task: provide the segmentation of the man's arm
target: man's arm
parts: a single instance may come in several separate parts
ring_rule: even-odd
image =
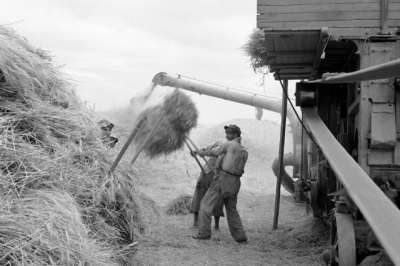
[[[220,147],[215,147],[215,145],[211,145],[205,148],[199,150],[197,153],[201,156],[217,157],[222,154],[226,152],[227,148],[227,144],[225,143],[219,146]]]

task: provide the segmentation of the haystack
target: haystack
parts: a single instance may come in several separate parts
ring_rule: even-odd
[[[96,123],[95,115],[84,106],[75,95],[73,86],[66,80],[62,73],[51,61],[51,57],[44,51],[34,48],[24,39],[9,29],[0,26],[0,204],[6,219],[0,226],[11,227],[10,222],[25,219],[15,224],[15,236],[0,233],[0,255],[0,260],[13,261],[17,265],[84,265],[108,265],[117,261],[123,263],[128,260],[127,248],[131,257],[133,253],[130,247],[145,226],[140,217],[142,207],[140,198],[136,197],[132,177],[133,173],[124,165],[112,176],[107,175],[114,153],[102,145],[100,130]],[[66,242],[65,237],[76,237],[79,241]],[[103,250],[103,246],[109,251],[99,255],[95,249]],[[39,204],[50,207],[41,210],[36,209]],[[18,248],[20,253],[10,252],[10,247]],[[27,250],[15,243],[27,243]],[[33,240],[37,233],[41,233],[42,238]],[[42,240],[47,241],[45,246],[39,246]],[[41,225],[48,225],[42,230],[50,230],[42,232]],[[34,224],[39,231],[34,231]],[[38,249],[33,248],[38,243]],[[69,223],[74,226],[67,227]]]
[[[82,221],[78,207],[73,199],[67,193],[52,191],[42,190],[40,191],[31,191],[26,193],[20,198],[6,197],[2,199],[2,204],[0,207],[0,241],[1,245],[0,252],[0,264],[5,265],[103,265],[115,265],[110,259],[111,257],[110,251],[94,240],[89,238],[88,231]]]
[[[173,200],[168,204],[166,212],[167,215],[185,215],[190,213],[191,206],[193,197],[190,195],[182,195],[177,198]]]
[[[264,31],[257,29],[250,34],[249,39],[243,48],[244,50],[250,58],[251,64],[254,70],[256,70],[264,67],[268,65],[267,60],[266,62],[267,57],[267,53],[265,41],[265,36]]]
[[[192,100],[185,94],[178,90],[176,90],[165,98],[161,105],[157,105],[147,109],[141,113],[138,120],[144,120],[144,123],[133,141],[137,144],[143,143],[156,122],[160,117],[164,117],[160,125],[155,133],[144,148],[146,154],[151,157],[155,157],[162,154],[166,155],[183,147],[185,138],[189,134],[190,130],[197,125],[198,112]]]

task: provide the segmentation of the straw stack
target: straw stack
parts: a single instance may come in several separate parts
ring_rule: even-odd
[[[41,190],[27,192],[20,198],[7,197],[2,199],[2,203],[0,207],[0,265],[88,265],[116,265],[110,260],[111,255],[109,250],[89,238],[88,231],[82,221],[78,207],[73,199],[65,192]]]
[[[182,195],[177,198],[173,200],[168,204],[166,212],[167,215],[185,215],[190,213],[191,206],[193,197],[190,195]]]
[[[149,108],[142,112],[138,119],[145,121],[134,140],[135,144],[140,144],[146,139],[153,126],[160,117],[164,116],[164,118],[160,125],[145,147],[144,150],[147,155],[151,157],[155,157],[163,154],[165,155],[183,147],[185,138],[189,134],[190,130],[197,125],[198,112],[192,100],[185,94],[178,90],[174,90],[171,94],[167,95],[162,104]]]
[[[117,261],[123,263],[133,254],[132,244],[139,233],[143,231],[144,225],[141,218],[141,201],[135,194],[134,185],[127,166],[110,177],[108,171],[114,154],[102,145],[99,129],[94,116],[76,97],[73,86],[68,82],[58,68],[54,66],[49,55],[44,51],[34,48],[24,39],[8,28],[0,27],[0,204],[1,208],[0,235],[0,265],[9,262],[13,265],[111,265]],[[113,252],[104,252],[104,246],[108,250]]]

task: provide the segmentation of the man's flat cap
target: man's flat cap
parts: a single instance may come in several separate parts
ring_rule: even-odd
[[[229,125],[224,126],[225,131],[231,132],[234,133],[238,133],[236,134],[241,135],[241,131],[239,127],[237,125],[231,124]]]

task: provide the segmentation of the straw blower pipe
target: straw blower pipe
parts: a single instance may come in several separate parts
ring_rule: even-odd
[[[282,104],[280,100],[271,99],[265,96],[249,92],[241,91],[226,87],[196,80],[177,74],[171,74],[164,72],[160,72],[153,77],[152,81],[154,85],[167,86],[181,89],[218,98],[243,104],[275,112],[280,113],[282,109]],[[293,149],[295,161],[294,170],[294,175],[299,176],[299,169],[301,152],[297,148],[297,146],[301,145],[301,128],[293,109],[288,109],[288,117],[293,137]],[[288,184],[283,184],[286,189],[293,194],[293,179],[287,179]]]
[[[176,74],[175,75],[164,72],[160,72],[153,77],[152,82],[157,85],[174,87],[210,96],[244,104],[260,108],[271,111],[280,113],[282,108],[280,100],[274,100],[262,95],[238,90],[231,88],[200,81]],[[290,121],[293,127],[294,122],[297,122],[294,112],[290,111],[288,115]]]

